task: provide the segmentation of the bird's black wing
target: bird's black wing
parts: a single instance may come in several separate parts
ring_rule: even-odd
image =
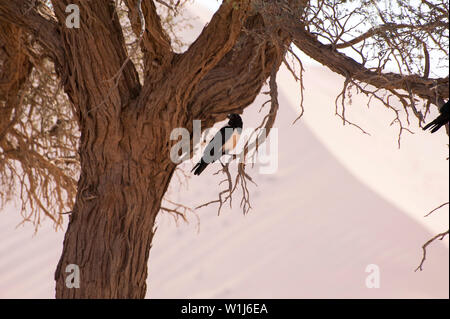
[[[441,108],[440,111],[440,115],[434,120],[425,126],[423,129],[424,130],[430,129],[432,133],[436,132],[437,131],[443,126],[450,122],[450,101],[449,99]]]
[[[450,100],[448,101],[441,107],[440,112],[442,114],[446,114],[447,116],[448,117],[450,113]]]
[[[200,161],[193,167],[192,171],[194,171],[194,175],[200,175],[203,171],[209,164],[214,162],[222,156],[225,152],[223,149],[224,144],[233,136],[234,129],[230,126],[225,126],[221,128],[211,140],[207,146]]]
[[[220,129],[209,143],[205,149],[203,156],[203,160],[208,163],[212,163],[221,157],[225,153],[222,148],[225,143],[230,139],[233,133],[234,129],[229,126],[225,126]]]

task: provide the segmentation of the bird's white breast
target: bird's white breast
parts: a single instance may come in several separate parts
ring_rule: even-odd
[[[233,150],[236,147],[240,137],[240,132],[237,130],[233,130],[233,132],[231,136],[226,142],[223,146],[223,151],[225,152],[229,152]]]

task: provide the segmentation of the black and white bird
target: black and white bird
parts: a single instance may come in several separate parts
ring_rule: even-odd
[[[430,128],[432,134],[433,133],[437,131],[443,126],[450,122],[450,101],[449,99],[440,109],[440,115],[434,120],[428,124],[422,130],[426,130]]]
[[[243,123],[240,115],[236,114],[230,114],[226,117],[228,117],[229,121],[227,125],[221,128],[211,140],[207,146],[200,161],[193,167],[194,175],[200,175],[210,163],[213,163],[223,155],[228,154],[236,147],[242,131]]]

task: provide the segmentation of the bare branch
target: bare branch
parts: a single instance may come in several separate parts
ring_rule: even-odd
[[[436,211],[443,207],[450,204],[448,203],[450,202],[446,202],[435,208],[425,215],[424,217],[427,217]]]
[[[423,265],[426,259],[427,249],[427,247],[437,239],[442,240],[449,234],[449,230],[446,230],[448,231],[436,235],[426,242],[422,247],[423,252],[423,256],[421,261],[419,265],[416,269],[415,271],[419,271],[418,270],[422,271],[423,269]]]
[[[410,90],[416,95],[427,100],[435,101],[437,95],[446,100],[449,96],[448,85],[449,87],[449,78],[435,79],[430,79],[415,75],[401,75],[394,73],[380,73],[369,70],[359,63],[329,46],[321,43],[308,32],[298,27],[291,29],[295,45],[308,55],[337,73],[342,75],[347,78],[350,77],[356,80],[367,83],[375,87],[390,90],[398,89],[407,91]]]
[[[369,38],[374,36],[374,35],[386,33],[386,31],[391,31],[405,29],[431,30],[437,26],[441,26],[441,27],[445,26],[445,23],[441,21],[433,22],[423,25],[416,25],[402,24],[388,23],[374,27],[357,37],[351,40],[341,43],[330,45],[328,45],[337,49],[348,48]]]

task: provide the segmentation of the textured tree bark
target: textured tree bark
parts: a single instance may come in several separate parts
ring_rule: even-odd
[[[114,160],[109,157],[102,161],[91,161],[88,155],[82,155],[82,171],[79,183],[79,190],[74,210],[65,236],[63,252],[55,274],[57,298],[144,298],[146,291],[147,265],[154,229],[154,223],[163,196],[167,188],[175,168],[173,164],[167,161],[154,149],[145,150],[155,154],[155,161],[150,161],[119,157]],[[66,276],[65,269],[68,264],[77,264],[80,269],[80,288],[68,288],[65,282]],[[82,154],[97,155],[92,143]]]
[[[147,262],[153,234],[153,225],[163,197],[175,168],[174,164],[170,163],[167,151],[159,141],[165,140],[165,131],[158,120],[145,123],[143,117],[132,116],[144,111],[135,109],[140,89],[137,72],[131,62],[126,63],[126,52],[123,38],[113,2],[96,2],[78,3],[83,8],[81,29],[77,30],[62,28],[63,47],[69,62],[64,67],[66,73],[65,90],[73,104],[78,117],[81,133],[80,149],[81,171],[76,199],[65,237],[62,255],[55,273],[57,298],[144,298],[146,290]],[[80,270],[80,288],[68,288],[65,283],[66,275],[65,271],[68,264],[76,264]],[[59,21],[64,21],[66,1],[53,1],[55,12]],[[160,107],[156,103],[151,107]],[[118,75],[118,70],[124,71]]]

